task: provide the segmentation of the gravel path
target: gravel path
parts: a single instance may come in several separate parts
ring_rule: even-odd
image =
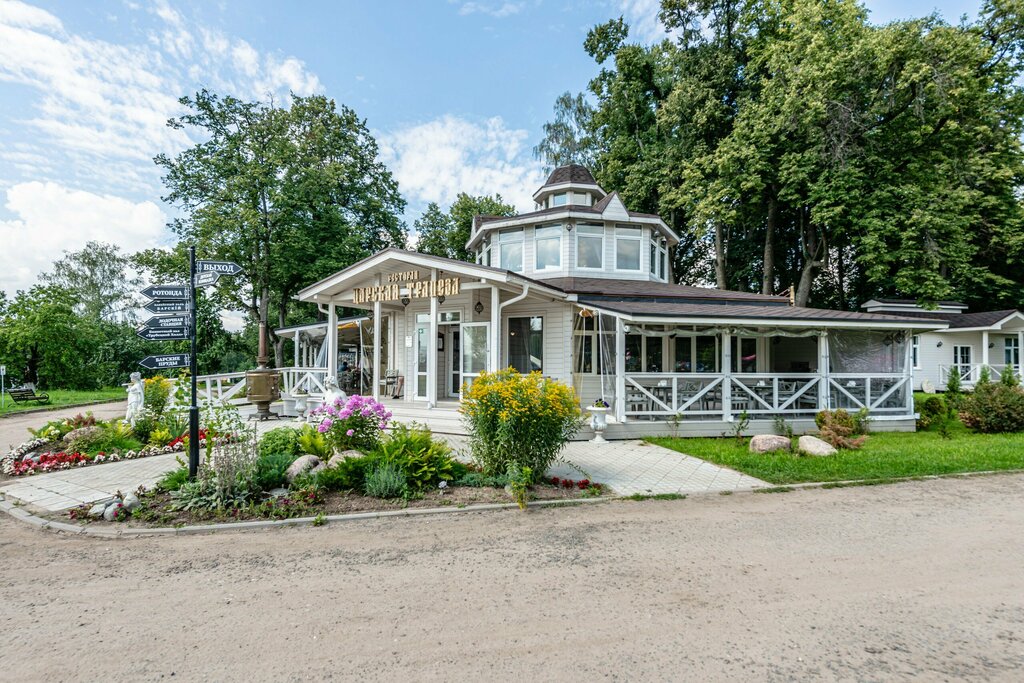
[[[36,531],[5,516],[0,519],[0,629],[6,635],[0,665],[5,680],[112,680],[285,681],[320,680],[1019,680],[1024,658],[1024,475],[1005,475],[844,489],[696,497],[681,501],[623,501],[587,507],[344,523],[323,527],[103,542]]]

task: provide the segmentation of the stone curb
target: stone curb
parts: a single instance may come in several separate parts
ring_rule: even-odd
[[[116,403],[126,400],[123,398],[111,399],[72,404],[58,405],[36,408],[26,410],[14,411],[0,415],[0,420],[18,416],[36,414],[66,409],[69,409]]]
[[[315,517],[304,517],[279,520],[263,520],[177,527],[138,528],[82,526],[49,520],[32,514],[0,496],[0,509],[15,518],[36,527],[74,535],[108,539],[149,536],[166,536],[182,534],[195,534],[316,525],[320,523],[354,521],[392,517],[433,515],[449,513],[464,513],[502,510],[518,508],[517,503],[499,504],[486,504],[462,507],[425,508],[328,515],[319,518]],[[599,498],[592,498],[528,502],[528,507],[552,507],[609,502],[618,499],[615,495]]]

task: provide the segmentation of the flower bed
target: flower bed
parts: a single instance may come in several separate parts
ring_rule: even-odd
[[[91,456],[76,452],[54,451],[36,452],[50,441],[37,439],[21,445],[14,449],[3,458],[0,468],[5,476],[22,476],[67,469],[95,464],[135,459],[178,452],[182,452],[184,448],[180,439],[166,446],[149,446],[136,450],[131,450],[120,453],[101,453]],[[200,447],[205,446],[205,438],[200,440]]]

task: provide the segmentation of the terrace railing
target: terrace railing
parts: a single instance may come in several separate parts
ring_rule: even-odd
[[[939,379],[943,386],[948,382],[949,375],[952,368],[957,368],[960,374],[961,382],[967,384],[975,384],[981,377],[982,369],[985,364],[951,364],[951,365],[939,365]],[[1012,365],[1000,364],[989,364],[988,367],[991,381],[999,381],[1007,368],[1012,368],[1015,374],[1019,377],[1023,368],[1017,368]]]

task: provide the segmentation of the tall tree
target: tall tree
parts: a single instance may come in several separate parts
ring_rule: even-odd
[[[233,308],[245,311],[253,321],[269,325],[271,307],[275,308],[278,327],[285,323],[293,294],[301,287],[385,247],[404,245],[405,228],[399,217],[405,205],[393,176],[379,159],[377,143],[354,111],[322,96],[295,97],[290,108],[217,96],[205,90],[180,100],[190,111],[168,123],[172,128],[189,129],[206,140],[171,158],[161,154],[154,161],[163,169],[168,201],[180,207],[184,215],[170,224],[183,243],[195,244],[205,257],[236,261],[245,269],[239,278],[221,278],[217,294]],[[270,329],[276,364],[283,364],[282,342]]]
[[[132,319],[133,315],[132,296],[139,283],[138,278],[129,272],[130,258],[122,254],[118,246],[96,241],[88,241],[83,249],[76,251],[65,251],[63,257],[54,263],[52,272],[44,273],[40,278],[47,284],[71,291],[77,299],[79,308],[85,315],[94,320]]]
[[[448,214],[442,213],[436,203],[429,204],[423,216],[414,223],[418,234],[417,251],[465,261],[473,261],[474,257],[465,247],[471,235],[473,217],[477,215],[504,216],[512,216],[516,214],[515,206],[506,204],[500,194],[489,196],[471,196],[465,193],[460,193],[449,209]]]

